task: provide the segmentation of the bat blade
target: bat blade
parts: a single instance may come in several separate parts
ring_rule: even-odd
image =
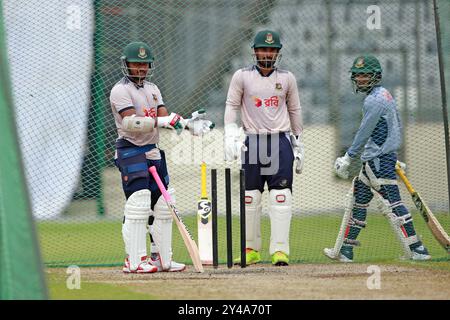
[[[446,251],[450,254],[450,238],[443,228],[442,226],[423,200],[419,193],[415,192],[411,194],[413,202],[427,224],[432,233],[435,238]]]
[[[406,175],[404,171],[401,167],[397,161],[396,167],[396,171],[398,175],[401,179],[405,185],[408,191],[411,195],[413,201],[416,207],[422,216],[428,227],[432,233],[434,237],[443,248],[450,254],[450,238],[442,226],[427,205],[418,192],[414,190]]]
[[[211,216],[212,209],[212,205],[211,201],[208,196],[206,190],[206,164],[202,162],[201,179],[201,196],[198,202],[197,209],[197,220],[198,240],[200,257],[202,264],[207,265],[212,265],[213,260],[212,255],[212,214]]]
[[[158,186],[163,196],[175,222],[182,238],[188,251],[196,271],[201,273],[204,272],[203,266],[200,259],[199,250],[191,234],[186,226],[182,220],[179,212],[173,203],[170,195],[167,191],[160,178],[158,174],[155,166],[151,166],[149,170]]]

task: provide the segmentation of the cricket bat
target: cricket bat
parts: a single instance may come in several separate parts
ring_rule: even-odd
[[[196,271],[201,273],[205,271],[204,270],[200,258],[198,247],[188,229],[182,220],[179,212],[175,206],[168,192],[162,182],[158,174],[155,166],[151,166],[149,170],[156,182],[166,202],[168,207],[171,212],[174,219],[188,251]]]
[[[419,193],[415,191],[411,184],[407,178],[405,172],[397,162],[396,171],[398,175],[401,179],[405,185],[409,193],[411,194],[413,202],[421,214],[427,225],[435,238],[444,249],[450,254],[450,238],[446,232],[432,212],[428,207]]]
[[[199,247],[200,257],[202,264],[207,265],[212,265],[213,261],[212,248],[212,222],[211,207],[212,209],[211,201],[207,195],[207,191],[206,174],[207,174],[206,167],[206,163],[202,161],[201,168],[201,193],[200,198],[198,201],[197,211],[198,241]]]

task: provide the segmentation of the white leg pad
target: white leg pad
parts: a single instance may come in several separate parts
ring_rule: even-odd
[[[151,195],[150,190],[140,190],[135,192],[130,196],[125,204],[124,214],[125,218],[122,227],[122,234],[130,265],[130,270],[132,271],[136,270],[141,262],[141,258],[147,256],[146,240],[147,234],[147,227],[148,219],[151,213],[150,205],[151,201],[150,199]]]
[[[413,254],[409,246],[419,241],[418,235],[410,236],[409,238],[403,225],[409,222],[412,218],[410,214],[405,215],[400,217],[393,212],[392,207],[388,200],[384,199],[379,193],[378,196],[378,207],[388,219],[390,224],[400,243],[404,252],[404,259],[410,259]]]
[[[166,271],[170,269],[172,256],[172,224],[173,220],[172,215],[163,197],[161,196],[155,205],[154,210],[154,217],[155,217],[152,228],[152,236],[158,251],[161,262],[162,269]],[[169,188],[168,191],[170,193],[173,203],[175,204],[174,188]]]
[[[257,251],[261,251],[261,238],[260,221],[262,208],[261,201],[261,192],[258,190],[249,190],[245,192],[245,202],[246,224],[246,247],[251,248]]]
[[[289,238],[290,226],[292,215],[292,195],[290,189],[282,189],[280,190],[272,189],[269,194],[269,202],[270,204],[269,211],[271,222],[271,233],[269,253],[272,255],[277,251],[281,251],[289,255]]]

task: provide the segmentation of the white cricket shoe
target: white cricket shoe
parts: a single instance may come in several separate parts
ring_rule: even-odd
[[[431,258],[431,256],[429,254],[427,249],[422,245],[412,250],[412,255],[411,259],[417,261],[421,261],[430,260]]]
[[[341,262],[348,263],[349,263],[353,262],[353,260],[348,258],[341,253],[338,254],[340,255],[335,255],[334,249],[332,248],[324,248],[323,253],[329,258],[333,260],[337,260]]]
[[[148,262],[147,256],[143,256],[142,258],[141,256],[141,262],[136,270],[132,270],[130,269],[130,265],[128,257],[125,260],[123,268],[123,272],[126,273],[153,273],[158,271],[158,268],[154,266]]]
[[[155,267],[156,267],[158,272],[180,272],[185,270],[186,269],[186,265],[181,263],[178,263],[172,260],[171,263],[169,270],[163,270],[161,264],[160,258],[158,254],[152,253],[150,258],[148,260],[149,263]]]

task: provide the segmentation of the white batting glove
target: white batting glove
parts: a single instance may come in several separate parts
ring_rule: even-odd
[[[186,129],[190,129],[189,130],[193,136],[201,136],[211,131],[215,126],[215,125],[212,121],[208,120],[205,119],[206,113],[204,109],[199,110],[192,113],[192,117],[189,119],[184,120]]]
[[[296,174],[301,174],[303,169],[304,161],[304,145],[302,141],[302,134],[297,137],[295,135],[291,134],[290,136],[291,144],[293,151],[295,162],[296,162],[295,169]]]
[[[348,179],[349,177],[349,171],[348,169],[350,165],[351,161],[351,160],[350,156],[346,153],[343,157],[338,157],[335,162],[334,166],[336,174],[341,178],[344,179]]]
[[[184,119],[179,115],[175,113],[172,113],[168,116],[157,117],[157,127],[165,128],[170,129],[175,129],[177,133],[177,134],[181,134],[186,124]]]
[[[242,141],[240,137],[241,135],[241,129],[239,129],[236,123],[230,123],[225,126],[224,147],[224,155],[225,161],[233,161],[238,159],[240,155],[242,150],[246,151],[247,149]]]

